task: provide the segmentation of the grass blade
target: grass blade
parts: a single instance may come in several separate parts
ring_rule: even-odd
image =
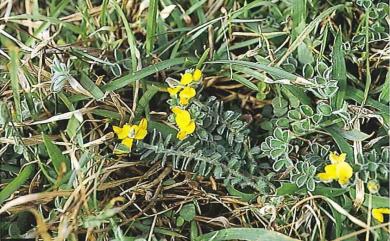
[[[10,73],[11,85],[13,96],[13,102],[15,107],[16,115],[16,121],[21,123],[22,119],[22,113],[20,91],[19,79],[18,75],[19,65],[19,49],[15,46],[9,41],[5,41],[6,46],[9,48],[10,60],[9,67]]]
[[[213,232],[199,236],[194,241],[206,241],[210,240],[217,241],[230,240],[237,239],[241,240],[260,241],[291,241],[296,240],[276,232],[260,228],[231,228]]]
[[[18,175],[0,191],[0,203],[1,204],[16,191],[32,176],[35,170],[35,165],[26,165]]]
[[[158,6],[158,1],[156,0],[150,0],[149,3],[147,19],[147,27],[146,32],[147,30],[146,37],[146,50],[147,54],[150,54],[152,52],[153,48],[156,30],[156,26],[157,26],[156,22]]]
[[[179,58],[166,60],[154,65],[151,65],[136,72],[127,76],[124,76],[102,87],[103,92],[104,91],[114,91],[126,86],[136,81],[156,73],[165,69],[167,69],[173,66],[182,64],[187,62],[191,62],[192,63],[196,61],[194,59],[182,57],[183,58]]]
[[[339,88],[336,97],[332,100],[332,104],[335,109],[340,109],[343,105],[347,85],[347,81],[346,74],[347,74],[345,61],[345,57],[342,45],[342,33],[338,32],[336,36],[336,37],[333,48],[332,65],[332,73],[333,79],[337,80],[338,82],[338,86]]]
[[[43,140],[48,153],[50,158],[52,161],[54,167],[58,175],[62,175],[64,172],[68,172],[70,169],[70,163],[68,159],[65,155],[63,155],[61,150],[53,143],[49,137],[44,134],[42,134]],[[66,168],[65,170],[63,169]]]

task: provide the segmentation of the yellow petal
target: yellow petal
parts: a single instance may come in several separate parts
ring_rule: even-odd
[[[194,132],[196,128],[195,122],[193,120],[189,123],[190,124],[184,127],[185,128],[180,128],[180,130],[177,135],[177,138],[180,140],[182,140],[186,138],[186,137]]]
[[[189,99],[185,98],[180,98],[179,103],[180,101],[180,104],[184,106],[188,105],[189,101]]]
[[[193,81],[193,77],[191,73],[186,73],[182,75],[180,82],[183,85],[187,85]]]
[[[340,186],[344,187],[345,186],[349,183],[349,178],[343,177],[342,177],[338,179],[338,184],[339,182]]]
[[[118,134],[117,132],[118,138],[119,139],[123,139],[127,137],[128,137],[128,135],[131,129],[131,126],[127,124],[126,123]]]
[[[140,140],[144,139],[147,134],[147,121],[144,117],[140,122],[138,126],[137,133],[136,131],[135,136],[134,138],[138,140]]]
[[[317,176],[318,179],[323,182],[329,182],[333,181],[333,177],[332,179],[327,173],[318,173]]]
[[[177,138],[180,140],[184,140],[187,136],[186,132],[184,131],[179,131],[177,134]]]
[[[126,138],[124,139],[123,139],[121,143],[126,146],[130,149],[131,149],[133,143],[133,139],[131,138]]]
[[[353,170],[351,166],[346,162],[342,162],[338,164],[336,164],[336,174],[338,178],[346,178],[348,179],[352,177],[353,175]]]
[[[335,179],[337,178],[337,166],[333,164],[332,164],[325,166],[325,173],[327,173],[327,174],[330,178]]]
[[[374,208],[373,210],[372,208],[372,215],[378,222],[383,223],[384,221],[384,216],[382,212],[381,208],[377,208],[379,209]]]
[[[175,96],[181,89],[181,88],[179,85],[178,87],[172,88],[168,87],[167,90],[169,92],[170,96]]]
[[[189,99],[195,96],[196,94],[196,92],[194,88],[190,87],[186,86],[188,87],[186,87],[180,92],[179,97],[181,98],[185,98]]]
[[[191,121],[191,117],[189,112],[187,110],[183,110],[178,107],[173,107],[172,110],[173,113],[175,113],[175,121],[180,130],[181,129],[182,129],[189,125]]]
[[[339,155],[335,152],[331,152],[329,156],[329,158],[332,164],[335,164],[340,163],[345,161],[346,157],[346,153],[342,153]]]
[[[185,132],[188,134],[192,134],[195,130],[196,126],[194,121],[192,120],[189,125],[185,128]]]
[[[194,69],[196,70],[193,72],[193,80],[195,81],[199,81],[201,79],[202,75],[202,71],[198,69]]]
[[[337,178],[336,169],[336,165],[332,164],[328,165],[326,165],[324,169],[326,170],[324,171],[326,172],[317,174],[317,178],[318,178],[323,182],[330,182]]]
[[[113,130],[115,134],[119,134],[122,130],[123,129],[117,126],[113,126]]]

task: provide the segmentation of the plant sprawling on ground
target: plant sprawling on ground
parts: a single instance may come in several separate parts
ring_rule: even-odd
[[[353,1],[281,0],[270,1],[200,0],[177,1],[169,0],[132,1],[128,0],[38,0],[0,2],[0,216],[0,233],[3,238],[55,240],[282,240],[389,240],[389,167],[390,151],[388,134],[390,125],[389,97],[390,79],[388,60],[390,56],[389,35],[389,6],[386,1],[358,0]]]

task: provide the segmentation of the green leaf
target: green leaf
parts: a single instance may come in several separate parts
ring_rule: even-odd
[[[325,10],[305,27],[298,37],[295,40],[289,47],[285,54],[280,59],[277,63],[276,65],[278,66],[285,62],[285,60],[289,57],[291,53],[293,53],[296,48],[302,43],[315,28],[325,17],[329,15],[333,12],[339,9],[344,8],[344,4],[340,4],[329,8]]]
[[[234,80],[238,82],[255,91],[258,91],[258,89],[256,85],[247,79],[243,77],[240,75],[233,73],[231,77],[232,77],[232,80]],[[231,74],[228,73],[224,74],[225,76],[230,77],[230,75]]]
[[[4,37],[0,40],[4,41],[4,45],[8,48],[10,57],[10,62],[8,66],[9,68],[11,83],[13,102],[15,106],[16,115],[15,115],[17,123],[22,121],[22,110],[20,92],[20,87],[18,74],[19,68],[20,70],[19,63],[20,54],[19,56],[19,50],[12,42],[7,40]]]
[[[321,185],[317,185],[312,193],[316,195],[321,195],[329,197],[336,197],[342,195],[347,192],[348,192],[348,190],[343,188],[336,188],[326,187]],[[306,188],[299,188],[296,184],[292,183],[282,183],[281,187],[277,188],[276,193],[278,195],[289,195],[300,194],[304,194],[307,192]]]
[[[240,191],[239,191],[232,186],[231,185],[227,185],[226,188],[229,194],[233,196],[239,197],[241,201],[248,202],[252,201],[252,200],[256,199],[257,195],[253,194],[244,193]]]
[[[323,115],[324,116],[328,116],[332,114],[332,107],[329,105],[325,103],[319,103],[321,104],[317,105],[317,111]]]
[[[58,175],[62,175],[64,172],[69,172],[70,170],[70,162],[66,156],[62,154],[62,151],[52,142],[50,138],[43,133],[42,134],[43,140],[48,153],[54,167]],[[63,168],[66,167],[64,171]]]
[[[157,26],[156,22],[157,18],[158,2],[157,0],[150,0],[149,3],[147,19],[146,39],[146,50],[147,54],[150,54],[152,52],[153,48],[156,31],[156,26]]]
[[[298,47],[298,60],[303,64],[309,64],[314,62],[314,58],[311,51],[310,50],[306,43],[302,42]]]
[[[346,141],[342,135],[340,134],[342,130],[340,128],[334,127],[323,128],[326,131],[330,134],[337,144],[341,152],[346,153],[347,155],[346,159],[350,162],[352,163],[353,161],[353,149],[350,144]]]
[[[341,136],[343,136],[345,139],[353,141],[363,141],[372,136],[365,133],[355,129],[354,129],[346,131],[345,130],[341,130],[340,132]]]
[[[18,175],[0,191],[0,204],[1,204],[15,192],[34,174],[35,169],[35,165],[31,164],[30,165],[26,165]]]
[[[92,94],[92,95],[96,100],[100,100],[104,98],[104,94],[100,89],[88,76],[85,72],[82,72],[81,76],[80,83],[88,92]]]
[[[6,102],[0,101],[0,125],[4,125],[8,123],[10,120],[10,118],[11,116],[8,108]]]
[[[343,105],[344,100],[347,86],[347,73],[345,61],[345,57],[344,52],[342,46],[342,35],[341,31],[339,31],[336,36],[336,37],[333,48],[332,59],[332,73],[333,79],[337,80],[338,82],[338,91],[336,95],[335,100],[332,100],[332,106],[336,109],[340,109]]]
[[[180,211],[180,217],[181,217],[186,221],[191,221],[195,218],[196,214],[195,205],[191,203],[184,205]]]
[[[225,229],[205,234],[197,237],[194,241],[211,241],[236,240],[236,239],[240,240],[257,241],[292,241],[296,240],[284,235],[277,232],[272,231],[261,228],[228,228],[230,229]]]
[[[388,104],[390,100],[390,71],[387,71],[385,83],[383,84],[381,92],[379,96],[379,101]]]
[[[136,72],[132,74],[127,75],[117,79],[109,83],[102,87],[103,92],[104,91],[114,91],[126,86],[138,80],[139,80],[156,73],[165,69],[167,69],[173,66],[182,64],[186,62],[195,62],[195,60],[190,58],[180,57],[182,58],[169,59],[153,65],[151,65]]]
[[[146,110],[149,109],[149,103],[154,96],[159,90],[159,88],[155,86],[148,86],[146,91],[140,99],[139,99],[135,113],[135,119],[136,121],[140,119],[141,119],[142,114],[145,113]],[[148,112],[147,114],[149,114]]]

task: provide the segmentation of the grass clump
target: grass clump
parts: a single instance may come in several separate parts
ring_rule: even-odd
[[[283,1],[172,1],[53,0],[49,1],[6,1],[0,4],[0,96],[0,189],[1,236],[5,238],[55,240],[358,240],[389,240],[389,229],[389,92],[388,54],[389,48],[388,4],[384,1],[317,1],[305,0]]]

